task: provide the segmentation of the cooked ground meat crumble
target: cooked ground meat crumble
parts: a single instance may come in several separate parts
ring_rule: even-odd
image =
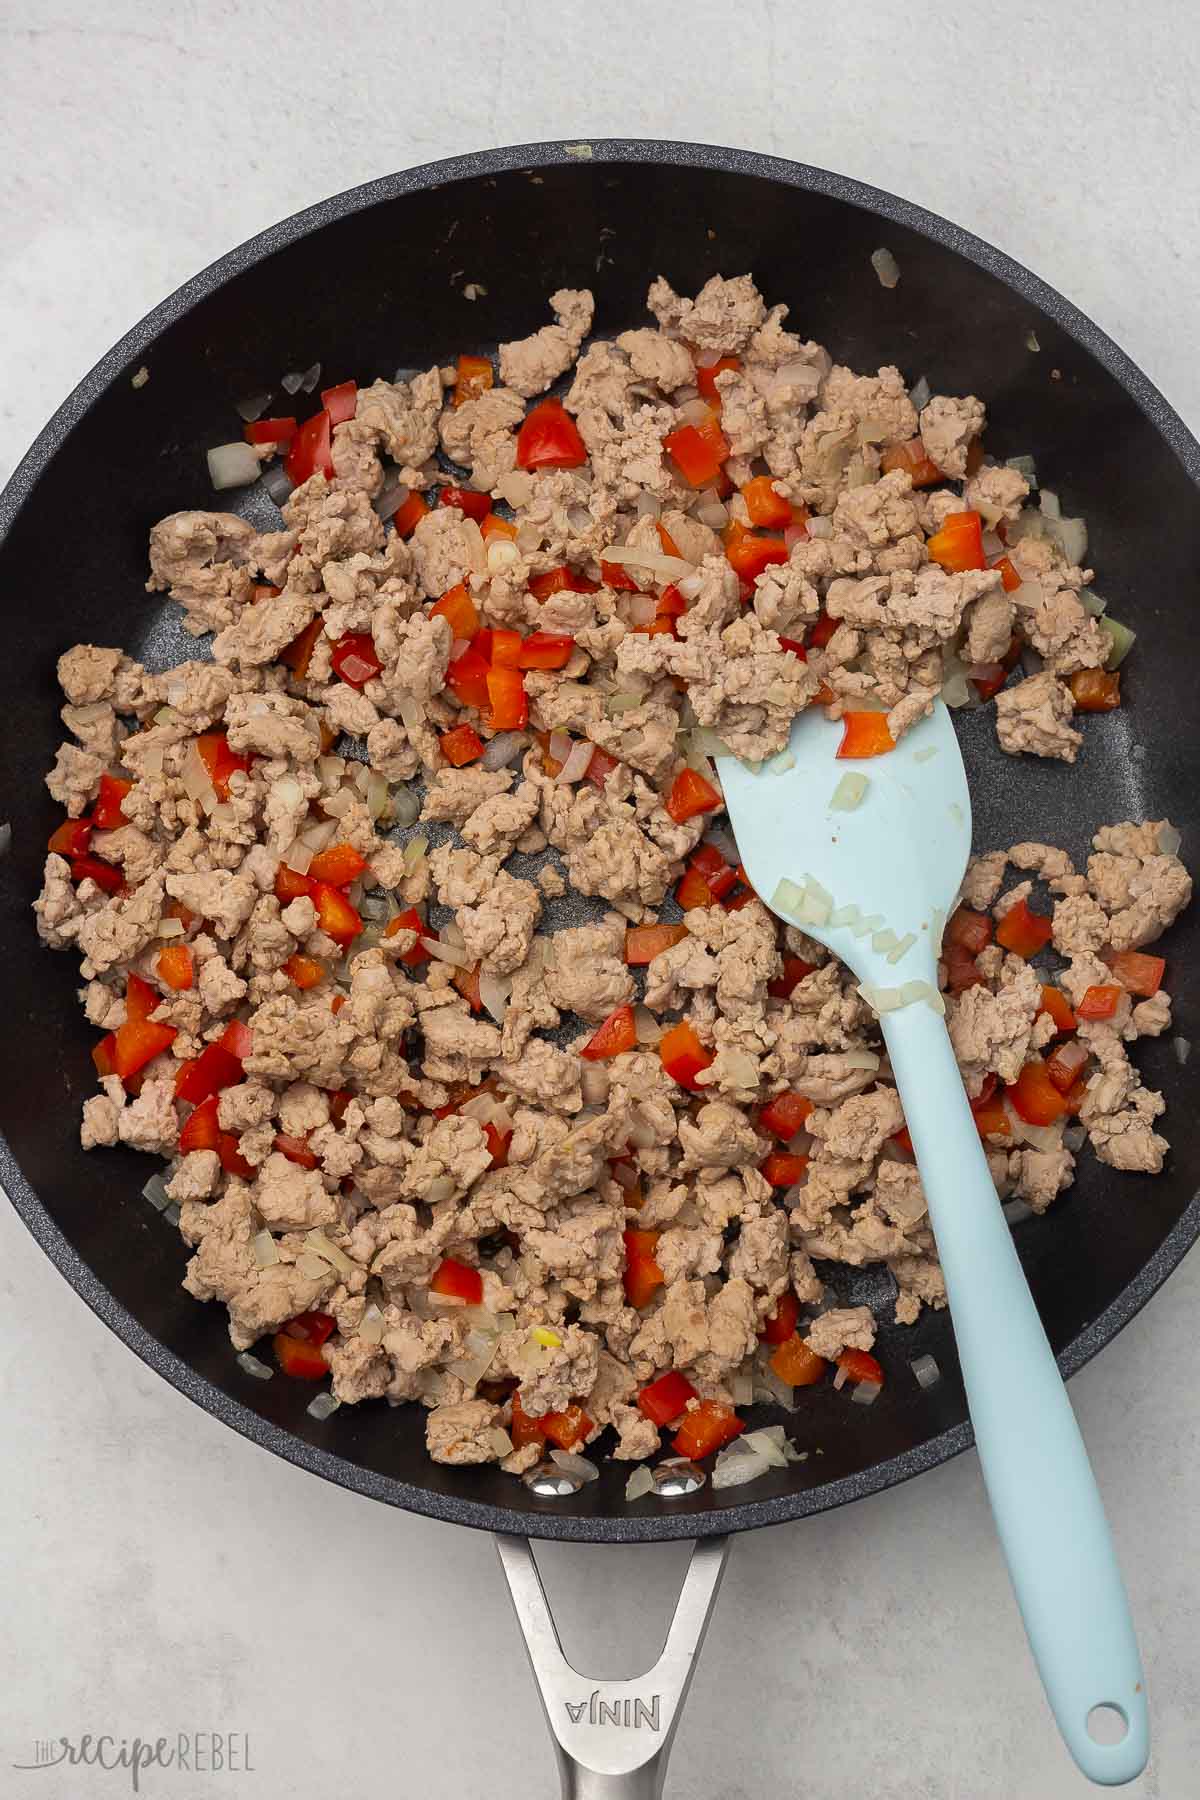
[[[555,292],[550,323],[488,360],[327,392],[314,422],[270,421],[248,432],[264,462],[281,453],[295,485],[268,534],[230,513],[179,512],[151,530],[149,590],[177,601],[206,654],[154,675],[117,649],[78,644],[59,659],[66,742],[46,783],[68,818],[54,835],[35,914],[43,942],[79,954],[101,1090],[83,1106],[83,1147],[129,1144],[169,1160],[165,1188],[189,1247],[188,1292],[225,1303],[239,1351],[272,1333],[287,1372],[331,1379],[337,1400],[421,1401],[434,1460],[526,1470],[550,1443],[576,1449],[612,1427],[611,1454],[642,1460],[682,1412],[686,1450],[715,1448],[752,1392],[812,1380],[833,1360],[851,1380],[880,1379],[872,1309],[838,1305],[815,1264],[884,1265],[900,1324],[946,1301],[922,1192],[872,1012],[829,952],[771,916],[740,877],[706,733],[753,762],[778,752],[803,707],[882,714],[893,739],[946,697],[992,696],[1002,749],[1075,760],[1085,714],[1119,703],[1112,633],[1091,605],[1075,522],[1030,504],[1025,472],[987,460],[978,398],[911,393],[895,367],[858,375],[795,334],[744,275],[682,298],[660,277],[647,296],[655,325],[591,343],[592,295]],[[1127,1046],[1171,1025],[1160,960],[1143,953],[1191,898],[1173,830],[1164,821],[1104,827],[1080,872],[1059,849],[1030,842],[973,859],[943,949],[948,1025],[1000,1194],[1042,1212],[1069,1183],[1084,1134],[1100,1160],[1125,1171],[1162,1168],[1161,1095],[1143,1086]]]

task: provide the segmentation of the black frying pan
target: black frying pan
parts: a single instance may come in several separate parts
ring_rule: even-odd
[[[185,1247],[140,1197],[146,1159],[122,1150],[85,1157],[78,1147],[77,1113],[94,1082],[72,960],[38,948],[28,912],[55,812],[41,780],[61,737],[54,660],[72,642],[121,643],[157,667],[184,653],[167,612],[144,592],[147,529],[163,513],[206,503],[205,448],[231,436],[232,402],[319,358],[329,378],[367,380],[523,335],[542,320],[544,296],[561,284],[593,287],[601,335],[641,322],[647,281],[659,271],[688,293],[713,273],[752,270],[766,296],[792,304],[792,325],[859,370],[891,362],[943,392],[978,392],[989,405],[988,450],[1000,457],[1029,451],[1070,512],[1087,517],[1099,589],[1141,636],[1123,682],[1128,709],[1091,721],[1076,770],[1000,754],[987,713],[960,715],[980,848],[1042,837],[1081,856],[1096,825],[1115,818],[1171,816],[1194,846],[1200,776],[1193,712],[1191,595],[1200,558],[1200,447],[1148,380],[1100,330],[1034,276],[981,241],[904,201],[818,170],[740,151],[652,142],[605,141],[491,151],[392,176],[332,199],[265,232],[186,284],[112,350],[53,417],[0,497],[0,584],[7,601],[8,651],[0,677],[11,857],[3,864],[5,1027],[0,1033],[0,1177],[20,1215],[82,1297],[144,1360],[207,1409],[265,1447],[327,1478],[398,1506],[510,1535],[510,1577],[520,1582],[518,1535],[619,1542],[713,1536],[813,1513],[901,1481],[963,1450],[971,1440],[948,1316],[926,1314],[916,1328],[883,1328],[883,1355],[895,1366],[928,1351],[944,1372],[932,1390],[896,1378],[868,1412],[821,1388],[806,1402],[805,1429],[825,1452],[715,1504],[711,1492],[625,1503],[626,1466],[606,1463],[600,1481],[573,1495],[545,1499],[497,1470],[454,1470],[426,1460],[421,1412],[369,1404],[314,1422],[300,1384],[253,1381],[233,1361],[219,1308],[201,1307],[179,1288]],[[1149,1298],[1200,1232],[1200,1136],[1191,1130],[1187,1078],[1165,1040],[1138,1050],[1149,1082],[1166,1093],[1173,1156],[1160,1178],[1120,1175],[1086,1159],[1076,1186],[1048,1214],[1017,1226],[1017,1242],[1051,1341],[1067,1375],[1082,1367]],[[633,1715],[623,1720],[581,1718],[571,1729],[638,1743],[670,1735]],[[1197,963],[1200,922],[1193,911],[1164,946],[1179,976]],[[882,1297],[876,1274],[835,1269],[831,1285],[846,1304]],[[901,282],[883,291],[868,259],[882,245],[898,258]],[[1175,979],[1178,1030],[1194,1036],[1192,995]],[[144,363],[151,380],[135,391],[129,377]]]

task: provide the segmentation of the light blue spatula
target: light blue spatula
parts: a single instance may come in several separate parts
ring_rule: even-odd
[[[1136,1778],[1148,1760],[1148,1718],[1142,1670],[1124,1588],[1099,1494],[1076,1421],[1012,1242],[936,1000],[936,966],[943,921],[952,910],[970,850],[971,814],[966,775],[949,714],[941,703],[891,753],[861,761],[834,760],[843,730],[814,708],[793,722],[789,752],[757,773],[730,756],[718,758],[719,772],[741,857],[756,891],[775,912],[830,948],[878,1000],[882,1030],[917,1158],[944,1273],[959,1357],[987,1491],[1026,1629],[1058,1727],[1079,1767],[1096,1783],[1116,1786]],[[861,801],[849,811],[831,804],[845,775],[867,779]]]

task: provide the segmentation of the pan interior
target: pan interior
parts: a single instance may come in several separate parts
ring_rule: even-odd
[[[987,449],[998,458],[1029,452],[1068,513],[1087,518],[1097,589],[1140,637],[1124,678],[1128,709],[1090,723],[1077,768],[1002,756],[987,712],[959,716],[980,849],[1038,838],[1084,857],[1091,832],[1108,820],[1169,815],[1194,847],[1200,767],[1186,721],[1194,650],[1187,612],[1200,550],[1196,447],[1173,414],[1104,337],[1031,277],[928,215],[821,173],[730,152],[620,144],[580,161],[555,147],[489,154],[374,184],[265,234],[180,292],[93,373],[39,440],[0,505],[0,579],[9,598],[4,717],[12,854],[0,867],[5,927],[0,943],[9,1025],[0,1038],[0,1118],[8,1143],[0,1174],[27,1221],[82,1293],[144,1357],[199,1401],[273,1450],[379,1498],[476,1525],[593,1539],[692,1535],[793,1517],[854,1497],[926,1468],[970,1441],[949,1320],[944,1313],[880,1334],[890,1382],[869,1410],[826,1388],[814,1391],[788,1426],[810,1458],[714,1505],[711,1493],[626,1507],[622,1464],[570,1500],[543,1501],[497,1470],[453,1470],[428,1463],[419,1408],[346,1407],[321,1424],[305,1414],[311,1390],[281,1378],[257,1383],[234,1363],[220,1307],[202,1307],[179,1289],[186,1248],[140,1195],[153,1163],[125,1150],[85,1156],[78,1147],[78,1110],[92,1087],[91,1034],[76,1003],[76,959],[39,948],[28,911],[56,813],[42,782],[61,736],[54,660],[74,641],[124,645],[159,666],[192,652],[173,615],[144,593],[146,533],[163,513],[209,503],[203,450],[236,434],[235,400],[319,359],[327,380],[372,380],[524,335],[546,320],[545,297],[559,285],[592,287],[601,336],[644,322],[644,290],[658,272],[690,294],[712,274],[752,271],[767,300],[791,305],[789,324],[859,371],[895,362],[910,382],[924,373],[935,392],[978,393],[988,405]],[[1192,1130],[1183,1071],[1167,1039],[1138,1049],[1148,1083],[1165,1091],[1173,1156],[1159,1179],[1116,1174],[1084,1153],[1076,1186],[1044,1217],[1017,1226],[1017,1242],[1053,1345],[1072,1369],[1105,1342],[1174,1266],[1200,1226],[1200,1140]],[[1188,914],[1166,940],[1181,1034],[1191,1037],[1200,921]],[[839,1268],[828,1271],[838,1299],[888,1307],[889,1277]],[[869,259],[883,245],[898,259],[900,285],[881,289]],[[925,1353],[937,1359],[943,1378],[923,1391],[906,1365]],[[135,390],[129,376],[144,362],[151,379]]]

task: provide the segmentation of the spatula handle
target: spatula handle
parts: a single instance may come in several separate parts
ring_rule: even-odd
[[[1086,1449],[1002,1212],[944,1023],[932,1009],[920,1003],[883,1015],[882,1025],[920,1171],[946,1282],[957,1347],[985,1482],[1013,1585],[1046,1693],[1064,1739],[1081,1770],[1097,1784],[1120,1785],[1137,1777],[1148,1758],[1148,1719],[1142,1667],[1116,1554]],[[1089,1730],[1089,1716],[1095,1707],[1117,1708],[1128,1726],[1120,1743],[1098,1743]]]

